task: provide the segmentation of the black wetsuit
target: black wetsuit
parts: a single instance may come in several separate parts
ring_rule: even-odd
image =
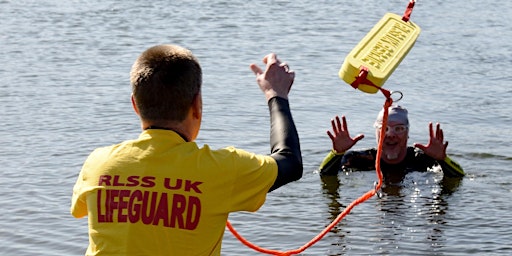
[[[278,167],[278,174],[273,186],[268,190],[271,191],[283,185],[301,178],[303,173],[303,169],[301,153],[299,139],[295,124],[294,124],[291,113],[288,100],[278,97],[274,97],[268,101],[268,103],[270,114],[270,123],[271,125],[270,134],[271,156],[276,160]]]
[[[407,154],[404,160],[397,164],[388,164],[383,161],[380,162],[382,172],[384,177],[391,174],[405,174],[412,171],[426,171],[435,166],[440,165],[445,175],[452,177],[459,177],[464,176],[464,172],[458,164],[447,157],[444,161],[438,161],[428,156],[420,149],[412,147],[407,147]],[[375,162],[377,151],[374,147],[370,149],[354,151],[348,151],[344,154],[336,154],[332,151],[326,156],[319,169],[321,175],[337,175],[339,171],[362,170],[375,170]]]

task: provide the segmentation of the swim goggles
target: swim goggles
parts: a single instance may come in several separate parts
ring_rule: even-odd
[[[398,135],[405,133],[408,129],[408,125],[406,125],[398,124],[400,125],[386,126],[386,132],[387,134],[390,130],[391,131],[396,134],[400,134]],[[382,124],[376,124],[373,126],[377,129],[381,129],[382,128]]]

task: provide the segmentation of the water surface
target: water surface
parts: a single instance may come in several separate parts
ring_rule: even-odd
[[[326,132],[334,115],[346,115],[351,133],[367,135],[355,148],[375,146],[374,132],[371,126],[385,99],[379,94],[367,94],[353,89],[336,76],[346,55],[386,12],[403,13],[408,1],[160,1],[112,1],[0,0],[0,114],[2,121],[0,128],[0,213],[0,251],[2,255],[83,255],[88,243],[86,219],[73,219],[69,213],[71,190],[83,162],[94,148],[137,137],[141,129],[130,105],[129,69],[138,54],[149,46],[162,43],[176,43],[191,49],[199,59],[204,69],[204,119],[198,142],[217,148],[231,145],[260,153],[268,153],[268,109],[248,65],[275,51],[297,74],[290,98],[293,113],[301,139],[305,169],[304,178],[269,194],[266,204],[256,213],[233,213],[230,219],[237,230],[251,242],[268,249],[289,250],[298,248],[315,236],[353,200],[372,188],[376,176],[374,172],[357,172],[321,179],[316,169],[331,146]],[[403,91],[401,104],[409,109],[411,126],[410,142],[428,142],[428,122],[440,122],[449,142],[448,153],[463,166],[468,175],[462,180],[445,180],[439,172],[411,173],[401,183],[385,187],[382,198],[373,198],[357,207],[317,244],[305,251],[302,255],[512,255],[510,205],[512,190],[511,110],[512,21],[511,2],[490,3],[470,0],[465,2],[449,1],[418,1],[410,19],[423,29],[415,46],[385,84],[386,89]],[[243,245],[226,231],[222,255],[259,255]]]

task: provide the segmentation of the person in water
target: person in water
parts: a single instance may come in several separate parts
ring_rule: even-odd
[[[435,166],[439,165],[445,176],[452,177],[461,177],[465,175],[461,166],[457,163],[449,158],[446,151],[449,142],[444,142],[444,134],[438,123],[434,131],[432,123],[429,123],[430,137],[429,141],[426,145],[415,143],[414,146],[408,146],[409,125],[408,116],[408,111],[402,107],[397,105],[393,105],[388,108],[388,114],[387,127],[382,127],[384,109],[381,110],[374,124],[376,131],[377,142],[379,142],[381,128],[386,130],[384,141],[382,147],[382,153],[380,161],[381,170],[384,176],[404,174],[411,171],[426,171]],[[358,141],[364,138],[364,134],[360,134],[354,137],[350,137],[345,116],[342,116],[341,121],[339,117],[335,115],[335,119],[331,120],[332,131],[326,131],[332,142],[332,149],[323,160],[319,168],[320,176],[337,175],[340,170],[375,170],[375,165],[377,149],[373,148],[361,150],[350,150]]]
[[[199,133],[202,117],[202,70],[196,57],[187,49],[174,45],[157,45],[146,50],[137,59],[131,68],[132,107],[140,119],[142,131],[138,138],[115,145],[96,149],[89,156],[84,163],[74,187],[71,203],[71,214],[77,218],[88,216],[89,228],[89,246],[85,255],[220,255],[222,239],[230,212],[258,210],[265,201],[267,193],[302,177],[303,167],[298,134],[289,107],[288,94],[294,81],[295,73],[273,53],[264,56],[265,71],[255,64],[249,66],[256,76],[256,80],[266,99],[270,114],[270,155],[257,154],[232,147],[212,150],[207,144],[200,148],[195,141]]]

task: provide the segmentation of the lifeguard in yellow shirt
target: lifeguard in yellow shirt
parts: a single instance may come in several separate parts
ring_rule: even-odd
[[[145,50],[134,63],[131,71],[132,99],[133,108],[140,118],[142,131],[138,138],[95,150],[90,154],[84,164],[73,189],[71,212],[77,219],[88,215],[89,231],[89,244],[86,255],[220,255],[222,239],[229,213],[239,211],[256,211],[262,206],[269,191],[301,178],[303,169],[299,140],[288,102],[288,93],[293,83],[295,73],[273,53],[264,57],[265,71],[252,63],[250,67],[255,74],[258,85],[265,95],[270,111],[271,133],[270,137],[271,155],[256,154],[232,147],[212,149],[207,145],[200,147],[194,141],[199,133],[202,115],[202,71],[198,61],[189,50],[175,45],[158,45]]]

